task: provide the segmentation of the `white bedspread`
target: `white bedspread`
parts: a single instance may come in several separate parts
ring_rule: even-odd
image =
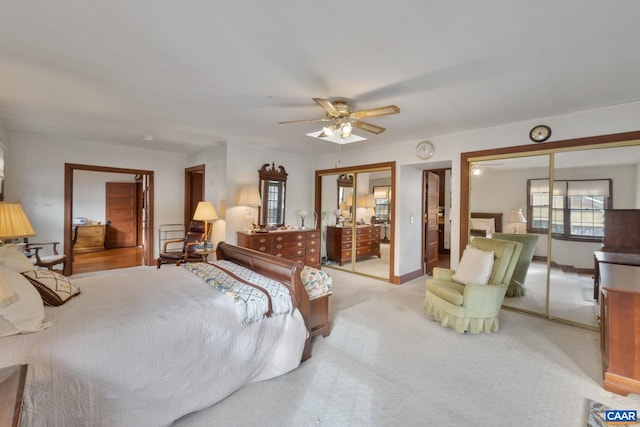
[[[181,416],[210,406],[247,384],[286,373],[299,365],[307,332],[300,312],[266,318],[259,322],[243,324],[238,320],[233,301],[182,268],[167,268],[124,275],[77,279],[82,293],[63,306],[46,308],[47,319],[56,321],[54,326],[37,333],[0,338],[0,366],[29,363],[22,426],[167,426]]]

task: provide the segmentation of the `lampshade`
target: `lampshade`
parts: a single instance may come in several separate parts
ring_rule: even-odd
[[[253,207],[258,207],[262,205],[261,198],[257,186],[244,186],[240,188],[240,193],[238,199],[238,205],[248,206]]]
[[[0,202],[0,241],[4,240],[35,236],[35,233],[20,203],[10,202]]]
[[[525,217],[522,212],[522,209],[511,209],[507,221],[513,223],[526,223],[527,221]]]
[[[215,208],[212,202],[200,201],[197,206],[193,218],[194,220],[207,221],[214,220],[218,219],[217,213]]]
[[[358,207],[361,208],[374,208],[375,206],[375,200],[373,194],[365,194],[358,196]]]

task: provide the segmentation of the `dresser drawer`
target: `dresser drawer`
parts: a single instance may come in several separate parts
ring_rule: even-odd
[[[317,239],[307,239],[306,242],[306,248],[320,248],[320,240],[319,238]]]
[[[282,234],[278,234],[273,236],[274,240],[273,239],[274,243],[295,242],[304,242],[306,239],[305,233],[291,232],[283,232]]]
[[[304,248],[290,248],[288,249],[277,250],[272,253],[272,254],[276,256],[285,258],[290,259],[304,258],[306,253]]]
[[[278,242],[277,239],[274,243],[273,248],[275,251],[279,251],[291,249],[305,248],[305,242],[304,240],[300,241],[292,241]]]
[[[306,237],[307,241],[312,240],[318,240],[319,242],[320,236],[320,232],[316,230],[311,230],[313,231],[309,231],[306,233]]]

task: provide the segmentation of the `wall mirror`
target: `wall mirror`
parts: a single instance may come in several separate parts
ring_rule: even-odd
[[[315,210],[320,213],[321,245],[323,266],[379,278],[390,281],[392,277],[393,267],[393,221],[394,201],[392,196],[395,183],[395,162],[384,163],[316,171],[316,194]],[[385,199],[376,199],[375,191],[385,188]],[[377,212],[384,208],[385,219],[380,220]],[[381,208],[380,203],[385,203]]]
[[[259,187],[262,206],[261,204],[259,215],[261,225],[274,225],[279,226],[284,224],[285,212],[286,189],[287,173],[282,165],[276,168],[273,162],[270,166],[268,163],[263,165],[259,171]]]
[[[352,174],[340,174],[337,179],[338,191],[337,209],[340,210],[338,221],[350,221],[353,209],[353,199],[354,177]]]
[[[640,132],[628,133],[554,142],[532,146],[523,146],[462,154],[461,187],[461,223],[460,254],[467,243],[477,232],[472,233],[474,213],[501,213],[503,233],[533,234],[538,236],[533,256],[523,283],[524,294],[505,298],[503,307],[590,329],[599,329],[596,305],[593,291],[593,252],[602,248],[603,209],[640,209]],[[518,220],[511,212],[520,208],[524,218]]]

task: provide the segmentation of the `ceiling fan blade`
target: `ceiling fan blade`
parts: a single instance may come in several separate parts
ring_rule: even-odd
[[[336,116],[340,114],[338,110],[335,107],[329,100],[320,98],[312,98],[314,102],[315,102],[323,108],[326,112],[327,113],[333,116]]]
[[[356,121],[352,121],[352,125],[358,128],[371,133],[378,134],[379,134],[385,131],[385,128],[369,123],[360,121],[358,120],[354,120]]]
[[[400,108],[395,105],[388,105],[386,106],[353,112],[350,117],[358,119],[363,118],[373,117],[387,115],[396,114],[400,112]]]
[[[281,124],[287,124],[296,123],[315,122],[323,122],[332,121],[332,119],[324,118],[320,118],[322,119],[306,119],[300,120],[282,121],[278,123]]]

